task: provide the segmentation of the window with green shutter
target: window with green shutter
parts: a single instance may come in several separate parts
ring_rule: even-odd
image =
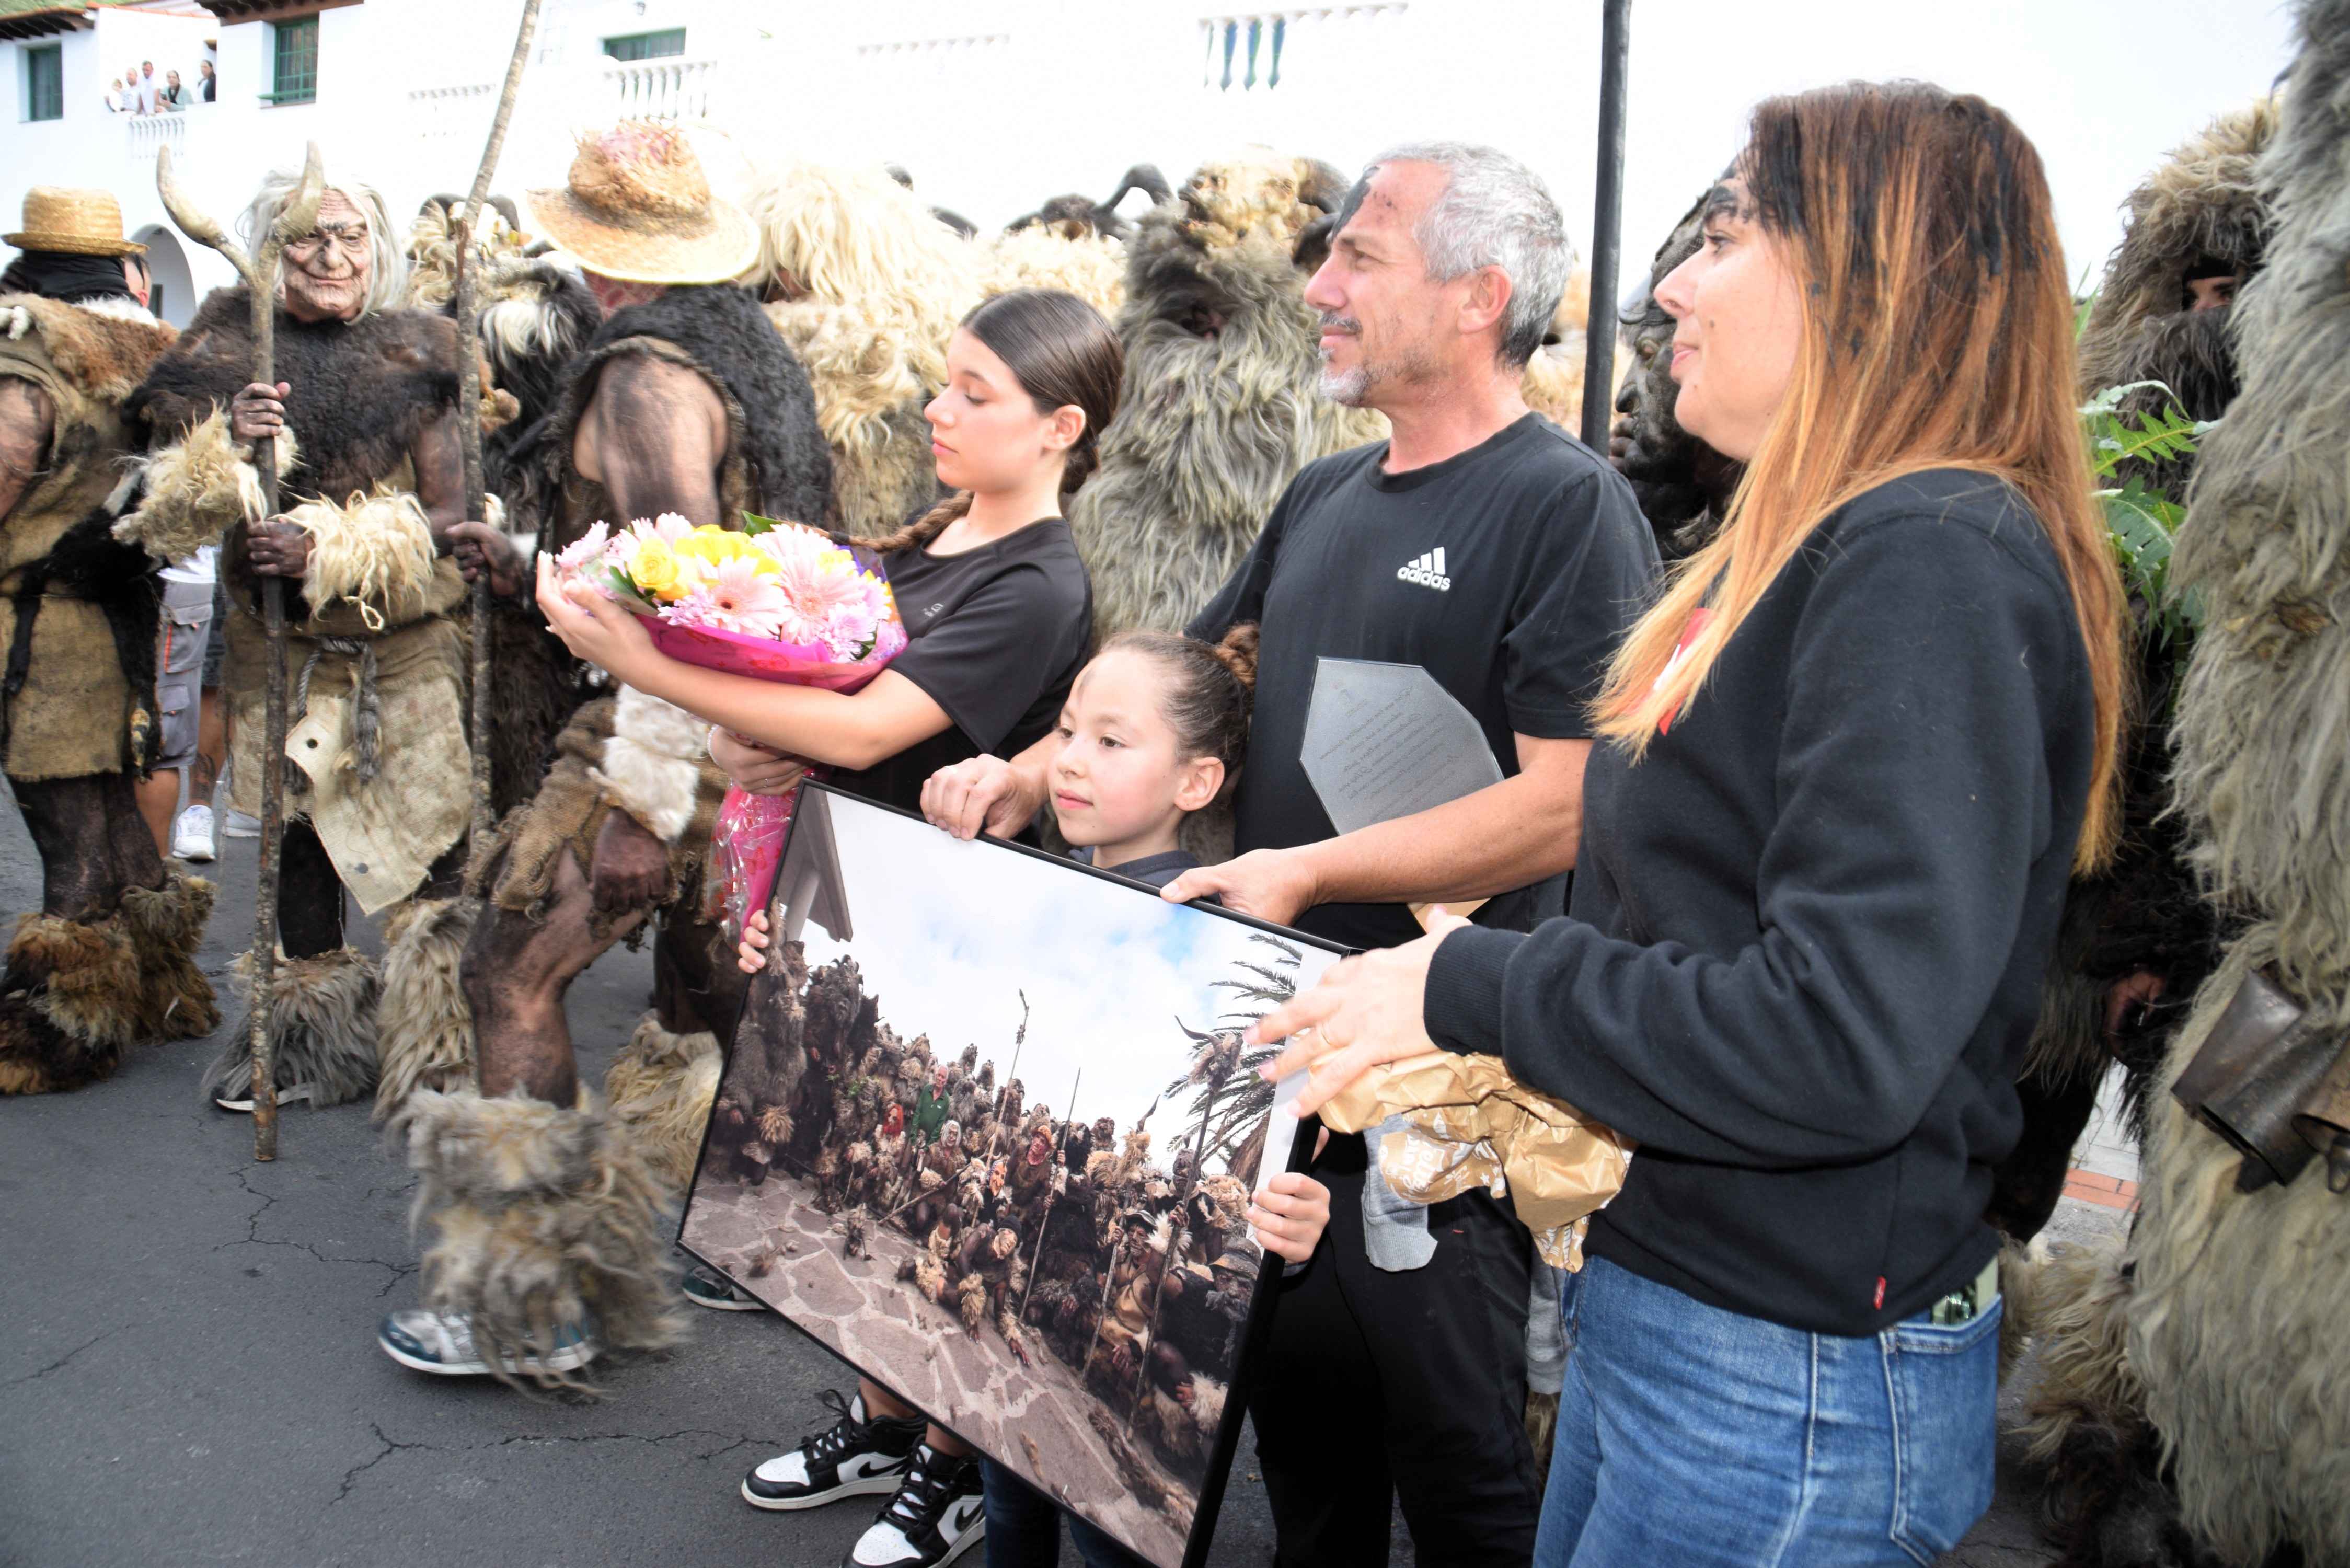
[[[265,98],[276,105],[316,102],[318,57],[318,18],[315,16],[274,25],[273,89]]]
[[[25,118],[29,121],[52,120],[63,119],[63,78],[60,46],[28,47],[22,52],[26,64],[26,102]]]
[[[684,27],[662,31],[603,39],[603,52],[608,57],[623,62],[684,55],[686,33]]]

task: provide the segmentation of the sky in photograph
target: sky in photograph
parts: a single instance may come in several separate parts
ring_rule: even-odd
[[[955,840],[919,821],[837,795],[829,803],[855,934],[844,948],[812,922],[804,931],[811,970],[847,951],[860,965],[865,991],[879,997],[880,1016],[904,1040],[929,1033],[935,1056],[955,1057],[968,1043],[996,1062],[999,1085],[1009,1074],[1024,989],[1032,1012],[1019,1070],[1031,1107],[1041,1100],[1065,1118],[1076,1068],[1085,1069],[1075,1108],[1086,1121],[1112,1114],[1125,1130],[1191,1058],[1176,1018],[1200,1029],[1237,1003],[1212,985],[1243,958],[1259,962],[1275,955],[1244,926],[997,846]],[[1169,1099],[1150,1119],[1156,1157],[1169,1158],[1170,1140],[1189,1115],[1188,1099]],[[1309,981],[1334,955],[1305,948],[1299,972]]]

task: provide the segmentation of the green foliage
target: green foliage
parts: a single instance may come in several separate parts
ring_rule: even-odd
[[[2201,605],[2193,596],[2172,593],[2168,572],[2185,508],[2135,472],[2117,487],[2108,485],[2096,490],[2126,592],[2147,607],[2153,619],[2149,629],[2163,646],[2181,646],[2201,624]],[[2170,389],[2159,381],[2139,381],[2104,389],[2080,409],[2089,448],[2093,478],[2111,481],[2124,465],[2176,462],[2193,455],[2199,440],[2214,423],[2192,420],[2172,401]],[[2121,406],[2133,393],[2156,390],[2167,400],[2165,407],[2130,410]]]
[[[1206,1085],[1198,1113],[1205,1132],[1202,1158],[1232,1158],[1273,1106],[1274,1085],[1260,1078],[1257,1070],[1277,1057],[1282,1046],[1274,1044],[1243,1051],[1234,1071]],[[1268,934],[1251,932],[1250,940],[1274,949],[1270,967],[1240,960],[1233,965],[1242,975],[1211,982],[1212,988],[1234,992],[1244,1004],[1241,1010],[1223,1012],[1218,1022],[1221,1026],[1243,1028],[1295,995],[1295,973],[1303,958],[1299,949]],[[1170,1097],[1181,1094],[1191,1083],[1189,1074],[1171,1080],[1163,1093]],[[1199,1048],[1202,1054],[1211,1046],[1203,1042]]]

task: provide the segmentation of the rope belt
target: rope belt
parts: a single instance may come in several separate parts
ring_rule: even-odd
[[[313,639],[313,648],[298,675],[291,723],[297,724],[307,718],[310,680],[323,655],[329,652],[359,659],[354,697],[354,728],[358,752],[357,778],[361,784],[372,784],[380,770],[380,704],[378,688],[379,665],[373,639],[355,637],[322,636]],[[309,788],[308,777],[288,758],[285,763],[287,789],[298,792]]]

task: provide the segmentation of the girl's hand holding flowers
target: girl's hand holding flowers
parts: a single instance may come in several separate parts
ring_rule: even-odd
[[[641,668],[641,661],[656,653],[650,635],[628,609],[585,581],[561,576],[556,562],[542,553],[538,561],[536,600],[550,627],[574,655],[599,666],[621,682],[629,682],[631,671]]]

